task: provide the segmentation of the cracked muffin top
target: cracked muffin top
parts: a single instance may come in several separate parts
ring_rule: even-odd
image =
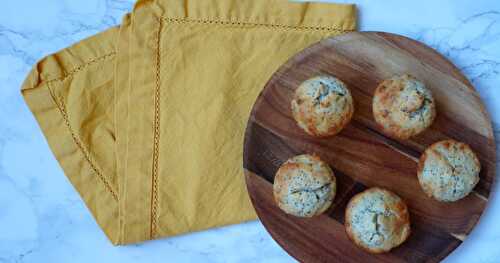
[[[373,112],[375,120],[382,129],[384,133],[392,137],[403,139],[407,139],[422,132],[432,124],[436,115],[436,111],[435,102],[431,92],[422,82],[410,75],[406,74],[401,76],[396,76],[386,80],[379,84],[375,92],[373,99]]]
[[[384,189],[375,187],[358,194],[351,199],[346,209],[345,222],[346,231],[350,239],[358,246],[371,253],[381,253],[389,251],[403,243],[408,237],[410,233],[410,224],[409,213],[406,205],[401,198],[392,192]]]
[[[481,167],[480,163],[475,154],[468,145],[454,140],[445,140],[435,143],[427,148],[420,158],[417,172],[419,182],[422,188],[427,195],[441,201],[449,202],[456,201],[465,197],[471,192],[479,180],[479,174]]]
[[[323,75],[315,77],[304,81],[296,90],[291,103],[292,114],[297,123],[307,134],[317,137],[325,137],[334,135],[341,131],[344,126],[349,122],[352,117],[354,110],[353,99],[346,85],[341,81],[335,77]]]
[[[335,196],[336,190],[336,180],[333,172],[330,167],[317,156],[305,154],[296,156],[286,161],[278,170],[274,180],[273,190],[275,200],[280,208],[285,212],[292,215],[300,217],[311,217],[323,213],[331,204]]]

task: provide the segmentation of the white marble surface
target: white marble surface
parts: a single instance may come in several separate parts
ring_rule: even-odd
[[[2,2],[0,13],[0,262],[217,262],[294,262],[272,239],[259,222],[254,222],[172,238],[123,247],[114,247],[107,241],[54,159],[34,119],[20,96],[19,86],[33,64],[44,56],[120,22],[121,16],[131,8],[133,0],[8,0]],[[360,11],[360,29],[394,32],[418,39],[436,48],[454,62],[472,80],[485,102],[494,122],[496,136],[500,138],[500,2],[495,0],[394,1],[356,0],[342,2],[356,2]],[[497,193],[500,186],[496,185],[490,204],[480,223],[463,245],[447,258],[446,262],[500,262],[500,198]]]

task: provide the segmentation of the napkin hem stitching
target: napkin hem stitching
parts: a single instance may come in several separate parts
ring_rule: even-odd
[[[160,73],[161,57],[160,59],[161,51],[161,43],[162,20],[158,18],[158,28],[156,44],[156,74],[155,79],[156,83],[154,94],[154,132],[153,161],[152,183],[151,196],[151,210],[150,233],[150,238],[152,239],[155,237],[157,229],[157,218],[158,196],[158,175],[159,151],[160,129]]]
[[[99,178],[104,185],[105,189],[109,191],[115,201],[118,201],[118,197],[107,180],[99,170],[92,160],[89,153],[85,148],[74,132],[74,130],[71,125],[68,118],[64,102],[60,99],[58,99],[50,86],[51,83],[58,81],[63,81],[68,78],[92,64],[98,61],[103,60],[115,54],[115,52],[112,52],[105,55],[91,60],[66,73],[66,75],[61,77],[49,80],[45,83],[53,100],[61,115],[71,135],[74,142],[94,172]]]
[[[64,72],[63,76],[51,79],[49,79],[44,82],[48,83],[46,84],[58,81],[63,81],[81,71],[87,67],[91,65],[100,61],[106,60],[106,59],[115,55],[117,54],[114,50],[113,52],[111,52],[95,58],[93,58],[88,61],[69,71],[64,71]]]
[[[291,29],[302,30],[325,31],[352,32],[356,30],[349,30],[336,27],[320,26],[296,26],[281,24],[265,23],[261,23],[242,21],[228,21],[212,19],[191,19],[187,18],[167,17],[162,17],[162,19],[168,21],[168,22],[185,23],[211,24],[216,24],[225,25],[229,24],[233,25],[252,26],[260,26],[274,28]]]

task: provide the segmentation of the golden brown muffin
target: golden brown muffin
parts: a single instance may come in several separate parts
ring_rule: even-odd
[[[387,252],[403,243],[410,236],[410,224],[409,213],[406,205],[401,198],[392,192],[384,189],[375,187],[358,194],[351,199],[346,209],[345,220],[346,231],[350,239],[358,246],[371,253],[380,253]]]
[[[341,81],[335,77],[323,75],[315,77],[307,80],[300,85],[296,90],[291,105],[293,116],[299,126],[307,133],[312,136],[319,137],[325,137],[334,135],[341,131],[344,126],[351,120],[354,110],[353,99],[346,85]]]
[[[418,179],[422,188],[427,195],[440,201],[449,202],[456,201],[465,197],[471,192],[479,180],[479,174],[481,166],[479,161],[475,154],[468,145],[454,140],[445,140],[435,143],[427,148],[419,160],[418,171]]]
[[[288,160],[281,166],[276,174],[273,187],[275,200],[280,208],[285,212],[292,215],[300,217],[311,217],[323,213],[331,204],[335,196],[336,190],[336,180],[333,172],[329,166],[318,157],[313,155],[304,154],[292,158]]]
[[[373,113],[375,120],[379,125],[385,134],[400,139],[407,139],[422,132],[432,124],[436,115],[436,111],[435,102],[431,92],[423,83],[410,75],[406,74],[401,76],[396,76],[380,83],[375,92],[373,99]]]

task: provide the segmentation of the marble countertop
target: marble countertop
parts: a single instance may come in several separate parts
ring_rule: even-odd
[[[20,95],[19,88],[25,76],[37,60],[82,39],[119,23],[123,14],[131,10],[134,0],[87,0],[83,1],[63,0],[18,0],[2,2],[0,19],[0,262],[225,262],[294,262],[292,258],[277,245],[259,222],[253,222],[129,246],[113,247],[101,231],[58,165],[36,123]],[[353,2],[358,3],[360,30],[393,32],[417,39],[437,49],[457,65],[474,84],[485,103],[493,121],[498,146],[500,135],[500,2],[496,0],[457,0],[385,1],[355,0],[335,2]],[[480,222],[464,243],[447,258],[445,262],[500,262],[500,198],[498,194],[500,185],[496,184],[488,207]]]

